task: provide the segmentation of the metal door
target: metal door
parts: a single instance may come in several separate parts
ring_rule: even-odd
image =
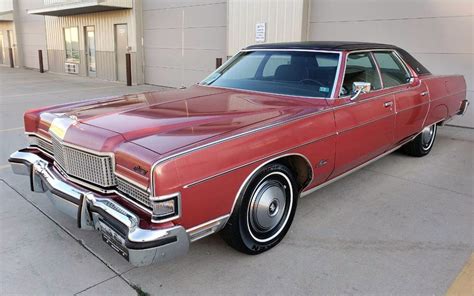
[[[115,43],[116,63],[117,81],[126,81],[126,59],[125,55],[128,50],[128,33],[127,24],[115,24]]]
[[[394,138],[395,117],[394,100],[394,94],[389,90],[382,89],[381,79],[375,61],[370,52],[356,52],[348,55],[343,85],[345,92],[350,88],[353,82],[360,81],[371,83],[371,92],[364,94],[360,94],[357,98],[353,99],[348,96],[339,99],[341,103],[340,107],[335,109],[334,114],[337,132],[336,149],[336,163],[333,176],[339,175],[366,162],[390,149],[393,144]]]
[[[88,76],[92,77],[96,77],[96,51],[95,34],[95,30],[94,26],[88,26],[86,27],[85,28],[85,38],[86,58],[86,62],[87,72]]]

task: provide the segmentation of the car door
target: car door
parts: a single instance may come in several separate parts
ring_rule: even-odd
[[[417,80],[410,80],[411,75],[407,67],[403,62],[395,51],[375,51],[373,55],[379,67],[382,79],[384,89],[389,90],[395,94],[395,106],[396,114],[395,121],[394,142],[398,143],[420,132],[427,114],[429,107],[429,95],[426,84]]]
[[[347,55],[346,64],[341,90],[338,106],[334,108],[334,115],[337,133],[336,146],[336,161],[333,176],[339,175],[387,151],[393,145],[395,117],[394,104],[394,95],[385,91],[382,84],[381,77],[372,53],[368,51],[350,53]],[[369,93],[361,94],[354,99],[351,89],[354,82],[369,82],[371,86]]]

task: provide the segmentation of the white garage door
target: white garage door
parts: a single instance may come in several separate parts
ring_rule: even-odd
[[[192,85],[200,81],[215,69],[216,58],[226,59],[226,20],[227,10],[225,1],[194,1],[188,0],[166,1],[144,0],[143,5],[144,47],[145,71],[145,83],[176,87]]]

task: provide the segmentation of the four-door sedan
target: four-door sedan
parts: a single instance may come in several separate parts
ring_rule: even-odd
[[[348,42],[304,42],[298,43],[264,44],[246,47],[200,83],[187,89],[164,92],[153,92],[67,104],[27,111],[24,116],[25,129],[31,145],[12,154],[9,160],[14,173],[28,175],[32,192],[45,192],[57,207],[77,220],[78,228],[99,230],[105,242],[134,265],[144,265],[167,260],[186,253],[190,243],[221,230],[224,238],[235,249],[250,254],[259,254],[277,245],[286,234],[292,222],[299,198],[399,148],[413,156],[425,156],[432,149],[438,126],[465,112],[468,105],[465,80],[462,76],[434,76],[406,51],[392,45]]]

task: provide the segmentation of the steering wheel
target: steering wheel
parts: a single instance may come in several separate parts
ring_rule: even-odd
[[[307,79],[303,79],[298,82],[300,82],[304,84],[308,82],[309,83],[314,83],[320,86],[324,87],[325,85],[319,81],[313,79],[305,78]]]

